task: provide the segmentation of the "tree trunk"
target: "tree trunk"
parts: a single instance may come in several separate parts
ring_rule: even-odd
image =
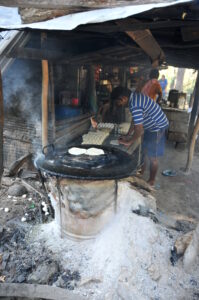
[[[196,139],[197,135],[199,131],[199,116],[198,116],[195,127],[193,133],[191,140],[190,147],[189,145],[189,150],[187,162],[185,171],[188,172],[190,171],[192,164],[194,152]]]
[[[183,68],[178,68],[178,71],[177,76],[175,89],[176,89],[180,92],[184,91],[183,90],[183,84],[185,72],[185,69]]]

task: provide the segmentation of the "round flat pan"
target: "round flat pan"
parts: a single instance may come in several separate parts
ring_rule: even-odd
[[[104,155],[91,156],[83,154],[81,155],[72,155],[68,153],[68,150],[55,152],[47,155],[48,156],[41,155],[35,159],[35,166],[42,171],[44,171],[48,174],[54,176],[58,176],[66,178],[76,179],[93,180],[104,180],[119,179],[124,178],[129,176],[133,170],[134,166],[133,162],[130,156],[125,152],[113,147],[93,145],[79,145],[73,147],[88,149],[93,147],[104,151]]]

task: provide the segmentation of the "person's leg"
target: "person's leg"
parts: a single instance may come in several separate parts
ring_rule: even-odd
[[[141,167],[141,169],[140,174],[143,175],[144,175],[145,169],[146,171],[147,160],[147,156],[148,155],[144,154],[143,161]]]
[[[158,161],[157,157],[151,157],[149,158],[150,164],[150,176],[148,182],[149,184],[153,186],[155,184],[155,180],[158,169]]]

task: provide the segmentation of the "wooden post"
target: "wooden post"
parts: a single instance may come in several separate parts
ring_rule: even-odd
[[[3,173],[3,142],[3,136],[4,120],[4,111],[3,94],[2,83],[1,68],[0,70],[0,184],[1,186],[1,181]]]
[[[199,101],[199,72],[198,72],[195,85],[194,94],[194,100],[192,109],[191,116],[189,124],[188,137],[188,145],[190,145],[191,140],[193,132],[196,119],[197,115],[198,115]]]
[[[90,65],[88,68],[88,79],[87,77],[88,83],[87,81],[88,88],[88,92],[89,102],[91,106],[92,112],[96,113],[97,111],[97,98],[96,91],[95,74],[95,69],[93,65]]]
[[[49,80],[48,61],[46,60],[42,60],[42,148],[48,145],[48,88]],[[42,33],[41,38],[41,43],[43,47],[46,39],[46,35]]]
[[[53,69],[53,65],[51,62],[50,67],[50,73],[49,71],[50,79],[50,87],[51,103],[51,115],[52,129],[52,133],[53,141],[54,143],[55,137],[55,106],[54,89],[54,80]]]
[[[189,172],[191,168],[193,159],[194,152],[196,139],[197,135],[199,131],[199,116],[198,116],[195,127],[193,133],[191,140],[191,142],[189,148],[188,156],[187,161],[185,172]]]

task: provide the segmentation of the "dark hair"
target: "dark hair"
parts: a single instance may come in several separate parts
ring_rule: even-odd
[[[129,97],[131,93],[131,91],[129,89],[119,86],[117,87],[112,91],[111,96],[111,102],[113,102],[119,98],[123,96]]]
[[[149,77],[150,79],[154,79],[154,78],[158,79],[159,75],[159,71],[156,69],[152,69],[150,72]]]
[[[112,122],[119,123],[122,121],[122,107],[118,107],[117,104],[117,100],[122,97],[124,96],[129,98],[131,93],[132,92],[128,89],[121,86],[119,86],[114,89],[113,90],[111,94],[110,111],[109,109],[110,114],[112,117]]]

